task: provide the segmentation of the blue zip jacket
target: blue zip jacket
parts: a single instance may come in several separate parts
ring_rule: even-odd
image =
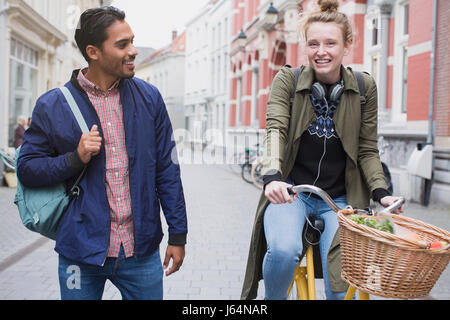
[[[137,78],[121,79],[119,86],[123,111],[126,145],[128,151],[130,188],[134,227],[135,253],[137,257],[149,255],[158,248],[163,236],[161,221],[160,208],[162,208],[169,230],[169,244],[182,245],[186,244],[187,224],[186,209],[175,144],[172,138],[172,126],[163,100],[158,90],[153,86]],[[21,183],[28,187],[38,187],[58,184],[65,182],[69,190],[83,169],[83,165],[76,151],[82,132],[60,89],[54,89],[44,94],[38,99],[33,113],[31,126],[26,132],[17,165],[17,172]],[[103,265],[109,248],[110,230],[110,213],[105,184],[105,149],[103,143],[100,154],[92,158],[79,185],[81,190],[80,195],[72,199],[61,221],[56,241],[55,251],[67,258],[83,263],[94,265]],[[65,86],[69,89],[78,105],[89,129],[96,124],[102,137],[103,135],[101,125],[97,114],[87,95],[79,85],[76,79],[79,70],[75,70],[70,81]]]

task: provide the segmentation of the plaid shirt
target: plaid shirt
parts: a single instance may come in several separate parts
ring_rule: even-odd
[[[110,208],[111,225],[110,240],[107,257],[118,257],[121,244],[123,246],[126,258],[133,256],[134,252],[134,235],[129,182],[128,156],[125,141],[125,132],[123,122],[122,104],[120,99],[119,80],[107,91],[103,91],[87,79],[84,75],[88,69],[80,70],[77,78],[80,85],[86,92],[99,117],[103,133],[103,143],[105,147],[106,157],[106,186],[107,196]]]

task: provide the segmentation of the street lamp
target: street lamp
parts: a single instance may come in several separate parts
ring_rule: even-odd
[[[268,8],[265,13],[263,21],[263,26],[266,30],[271,31],[276,31],[287,34],[294,33],[297,31],[287,30],[281,29],[276,27],[278,20],[279,11],[273,6],[273,2],[271,2]]]
[[[272,27],[277,23],[279,11],[273,6],[273,2],[271,2],[265,14],[264,20],[265,24],[270,25],[268,26]]]
[[[247,37],[242,28],[237,38],[239,48],[243,49],[243,47],[244,49],[247,42]]]

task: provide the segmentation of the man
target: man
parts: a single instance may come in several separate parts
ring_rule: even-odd
[[[19,148],[23,142],[24,132],[25,134],[26,117],[24,116],[19,116],[17,119],[17,123],[18,125],[15,130],[15,134],[14,145],[15,149]]]
[[[89,67],[83,70],[75,70],[70,81],[65,85],[73,95],[91,132],[82,134],[77,122],[59,89],[49,91],[38,99],[30,128],[26,133],[18,162],[18,175],[23,184],[30,187],[38,187],[65,182],[69,188],[86,165],[87,170],[80,184],[81,191],[78,197],[73,198],[59,226],[55,249],[59,254],[59,276],[62,299],[101,299],[107,278],[120,290],[123,299],[163,299],[162,281],[163,267],[167,276],[178,270],[184,260],[187,229],[185,204],[179,166],[172,156],[176,154],[175,143],[172,139],[172,128],[162,97],[156,88],[141,80],[134,77],[134,61],[138,53],[133,45],[134,36],[123,12],[113,7],[86,10],[80,17],[80,22],[75,34],[75,40]],[[160,204],[169,228],[169,242],[162,267],[159,252],[159,245],[163,236],[160,215]]]

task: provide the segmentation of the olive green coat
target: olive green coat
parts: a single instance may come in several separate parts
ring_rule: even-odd
[[[377,145],[377,131],[378,115],[377,92],[376,83],[370,75],[364,74],[366,105],[361,109],[359,90],[357,81],[351,69],[340,67],[344,84],[344,92],[341,98],[339,106],[334,116],[335,129],[341,140],[344,149],[347,155],[345,175],[345,184],[348,204],[356,208],[365,208],[369,206],[372,193],[377,188],[386,188],[385,182]],[[294,102],[291,109],[289,101],[294,85],[294,70],[288,67],[283,67],[274,79],[268,104],[265,141],[264,174],[280,171],[284,182],[293,168],[299,148],[301,136],[316,118],[309,95],[314,79],[314,71],[309,67],[302,67],[302,71],[297,84]],[[254,223],[241,299],[255,299],[257,294],[258,283],[262,278],[262,262],[267,249],[263,224],[263,216],[269,202],[262,192],[259,202]],[[328,270],[331,290],[339,292],[347,290],[348,286],[341,278],[341,262],[339,232],[337,232],[328,254]],[[306,252],[305,247],[302,256]]]

